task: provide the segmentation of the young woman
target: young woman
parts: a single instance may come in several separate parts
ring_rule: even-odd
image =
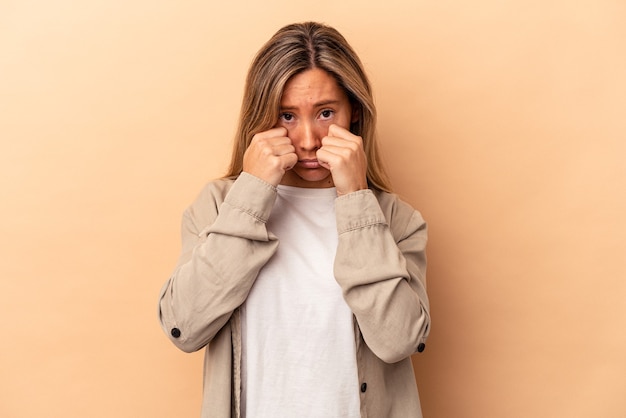
[[[347,417],[397,418],[422,417],[410,355],[423,350],[431,326],[425,276],[426,223],[418,212],[392,194],[377,151],[375,135],[376,114],[371,89],[360,60],[341,34],[331,27],[311,22],[283,27],[260,49],[249,70],[230,169],[226,177],[209,183],[183,215],[182,252],[176,269],[161,291],[159,308],[162,328],[176,346],[189,353],[206,347],[202,417]]]

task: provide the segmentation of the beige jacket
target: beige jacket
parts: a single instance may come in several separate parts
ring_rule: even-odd
[[[425,280],[427,228],[419,213],[394,195],[370,190],[364,190],[336,198],[335,205],[339,241],[334,266],[335,276],[354,315],[362,418],[421,418],[420,404],[410,356],[423,350],[430,326],[429,306]],[[208,183],[196,200],[184,213],[182,224],[182,252],[176,269],[160,292],[159,315],[162,327],[173,343],[187,353],[206,347],[204,373],[202,418],[240,417],[241,361],[241,333],[239,307],[246,299],[259,271],[276,251],[278,239],[265,227],[276,197],[276,188],[245,172],[236,179],[223,179]]]

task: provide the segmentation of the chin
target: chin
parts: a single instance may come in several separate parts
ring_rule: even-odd
[[[311,181],[318,181],[323,180],[331,176],[330,170],[322,167],[312,169],[296,169],[295,172],[297,174],[302,178]]]
[[[334,187],[334,185],[330,171],[324,168],[321,168],[313,170],[292,170],[290,177],[285,176],[284,180],[286,180],[283,184],[291,185],[299,187],[317,188]]]

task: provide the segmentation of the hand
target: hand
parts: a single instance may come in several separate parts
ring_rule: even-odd
[[[322,139],[322,146],[316,153],[320,165],[330,170],[338,196],[367,188],[367,179],[366,175],[367,165],[367,159],[363,147],[362,138],[353,134],[349,131],[334,124],[329,127],[327,136]]]
[[[291,141],[287,136],[287,128],[279,127],[255,134],[244,155],[243,160],[243,171],[255,176],[275,186],[279,184],[285,172],[290,169],[296,164],[298,159]]]

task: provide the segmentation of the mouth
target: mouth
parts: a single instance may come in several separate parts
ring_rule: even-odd
[[[320,168],[321,166],[318,161],[317,159],[303,159],[298,161],[298,165],[303,168],[311,169]]]

